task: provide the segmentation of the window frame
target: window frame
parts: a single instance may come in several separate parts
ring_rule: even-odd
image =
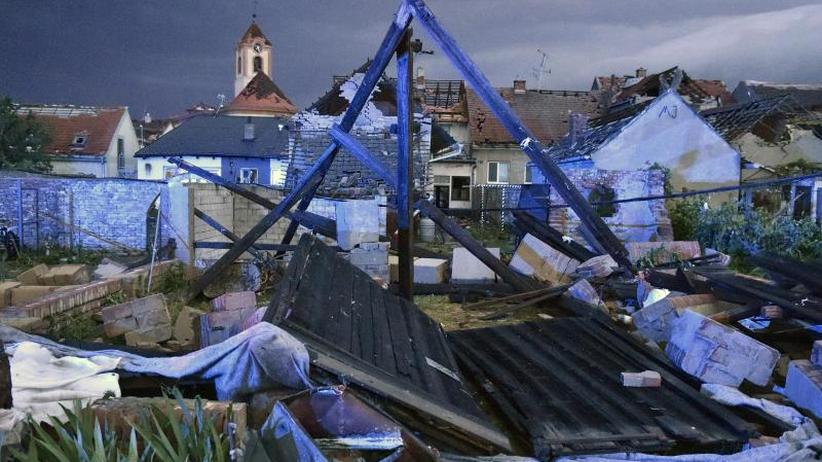
[[[450,189],[449,193],[450,201],[471,202],[471,177],[463,175],[457,175],[455,176],[450,176]],[[454,180],[460,178],[467,179],[467,183],[461,187],[457,187]],[[462,194],[458,194],[455,198],[455,193],[462,193],[463,191],[467,191],[467,198],[462,198]]]
[[[510,184],[510,162],[504,161],[488,161],[487,166],[486,179],[488,184]],[[505,166],[505,181],[499,181],[500,175],[500,168],[501,164]],[[491,164],[496,164],[496,179],[492,181],[491,178]]]
[[[239,168],[239,184],[259,184],[259,169],[255,167],[249,167],[245,168]],[[253,177],[250,179],[253,181],[244,181],[244,176],[245,172],[253,172]]]

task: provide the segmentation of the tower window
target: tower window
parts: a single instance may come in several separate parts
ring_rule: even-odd
[[[237,62],[237,73],[240,74],[242,73],[242,58],[239,56],[238,55]]]
[[[253,68],[254,72],[261,72],[262,70],[262,59],[260,56],[256,56],[253,60]]]

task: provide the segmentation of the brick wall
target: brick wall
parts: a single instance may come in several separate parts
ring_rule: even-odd
[[[598,186],[613,190],[615,200],[664,194],[664,174],[658,170],[619,171],[601,170],[583,167],[576,168],[563,166],[563,170],[577,189],[587,198]],[[604,216],[603,220],[621,241],[664,241],[673,239],[673,233],[664,200],[656,200],[614,204],[616,209],[612,216]],[[586,242],[579,231],[581,223],[577,215],[569,208],[555,208],[550,211],[549,221],[551,226],[580,242]],[[550,195],[551,204],[564,204],[565,202],[552,187]]]
[[[4,175],[0,180],[0,222],[17,232],[19,196],[18,192],[22,187],[23,245],[29,247],[43,246],[80,247],[90,249],[109,249],[117,247],[84,233],[80,228],[93,232],[105,238],[135,249],[145,249],[147,240],[147,214],[154,200],[166,187],[165,183],[112,178],[97,178],[81,179],[20,174],[20,176]],[[168,235],[166,227],[161,225],[161,243]]]

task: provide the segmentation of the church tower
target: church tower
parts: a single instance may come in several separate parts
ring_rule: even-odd
[[[263,73],[270,78],[272,73],[272,44],[265,36],[254,19],[251,24],[245,33],[237,44],[235,51],[235,97],[241,92],[259,71]]]

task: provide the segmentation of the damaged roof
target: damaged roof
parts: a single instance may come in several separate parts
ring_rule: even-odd
[[[104,156],[110,147],[118,126],[127,110],[125,107],[102,107],[51,105],[21,105],[16,110],[17,114],[23,116],[30,114],[39,122],[44,125],[50,137],[50,142],[43,148],[48,155],[65,156]]]
[[[580,113],[590,117],[598,115],[600,107],[598,93],[585,91],[537,90],[514,91],[512,87],[497,88],[500,94],[535,137],[546,146],[564,137],[568,129],[568,120],[571,113]],[[466,94],[471,142],[475,145],[506,145],[515,144],[515,141],[504,127],[473,90],[468,89]]]
[[[145,157],[192,156],[201,155],[228,157],[287,157],[291,122],[286,118],[259,117],[201,116],[192,118],[137,152],[134,157]],[[244,140],[245,126],[249,120],[254,126],[254,140]]]
[[[263,72],[257,72],[242,91],[238,94],[225,110],[227,112],[258,113],[268,115],[281,115],[286,116],[295,114],[298,110],[279,87]]]
[[[575,318],[558,319],[451,332],[449,336],[460,364],[473,380],[482,385],[485,397],[498,407],[505,419],[519,436],[531,444],[537,457],[544,460],[560,455],[611,452],[661,451],[679,444],[697,444],[708,450],[727,453],[739,450],[753,432],[752,426],[701,394],[680,370],[612,325],[591,319]],[[647,370],[658,371],[662,377],[662,387],[634,388],[622,386],[620,372],[641,372]]]
[[[730,142],[752,131],[755,126],[768,116],[781,113],[788,114],[801,110],[792,97],[787,95],[755,100],[748,102],[703,111],[699,114],[727,141]]]
[[[822,109],[822,84],[802,84],[780,83],[769,82],[750,80],[746,80],[740,82],[734,90],[734,95],[738,101],[745,102],[782,96],[790,96],[800,105],[807,110],[818,110]]]
[[[287,272],[276,292],[264,317],[265,321],[274,322],[303,342],[316,359],[314,365],[336,376],[343,375],[347,381],[389,400],[395,404],[425,415],[424,420],[439,421],[435,434],[429,436],[447,446],[455,444],[447,433],[467,431],[481,441],[463,442],[470,447],[507,446],[507,440],[490,424],[467,389],[441,327],[412,303],[389,292],[376,283],[369,275],[338,255],[336,251],[309,234],[304,234],[289,264]]]
[[[716,101],[721,105],[731,104],[735,102],[733,95],[728,91],[724,82],[720,80],[694,79],[683,71],[682,79],[677,91],[680,95],[689,99],[691,103],[700,104]],[[624,102],[636,96],[655,97],[664,92],[660,79],[670,82],[679,68],[673,67],[661,72],[647,75],[632,85],[624,86],[614,98],[614,103]]]

